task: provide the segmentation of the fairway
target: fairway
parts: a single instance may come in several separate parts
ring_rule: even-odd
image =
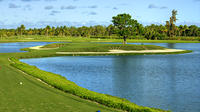
[[[171,0],[161,1],[149,0],[145,1],[121,0],[62,0],[0,0],[1,11],[0,26],[0,112],[173,112],[200,112],[200,89],[195,85],[200,85],[199,68],[200,50],[200,17],[199,13],[200,5],[200,0],[181,1]]]
[[[111,109],[106,107],[90,101],[84,100],[80,98],[53,88],[30,76],[23,73],[15,68],[14,68],[9,65],[8,56],[12,54],[5,54],[1,53],[0,56],[0,108],[0,112],[46,112],[55,112],[53,111],[60,112],[95,112],[99,110],[103,111],[104,112],[112,112],[117,110]]]
[[[95,52],[99,51],[102,52],[107,51],[114,48],[128,50],[142,50],[147,49],[151,50],[156,49],[160,50],[165,49],[164,47],[149,45],[123,45],[107,44],[85,43],[60,43],[56,44],[50,44],[43,47],[49,47],[49,49],[42,50],[32,50],[25,48],[22,50],[27,50],[30,52],[5,53],[0,53],[0,80],[1,78],[0,87],[0,96],[1,100],[0,105],[0,111],[9,111],[13,112],[30,111],[32,112],[37,111],[56,111],[61,112],[65,111],[70,112],[95,112],[99,110],[105,112],[121,111],[112,108],[116,108],[131,111],[141,111],[156,112],[160,111],[165,112],[164,110],[140,106],[137,105],[127,100],[112,96],[93,92],[79,86],[74,83],[62,78],[58,75],[46,72],[30,66],[22,64],[16,60],[10,61],[11,57],[19,59],[24,58],[49,57],[54,56],[61,56],[55,52],[59,51],[63,51],[67,50],[72,51],[76,48],[77,52],[84,51],[91,51]],[[181,52],[179,53],[185,53],[190,51]],[[55,47],[59,47],[56,49],[51,49]],[[111,53],[105,55],[112,55]],[[124,55],[130,55],[128,54],[121,54]],[[86,47],[80,47],[84,45]],[[20,66],[25,69],[21,69]],[[35,70],[37,72],[31,72]],[[167,52],[163,54],[168,54]],[[12,67],[15,66],[16,68]],[[20,71],[23,70],[24,72]]]

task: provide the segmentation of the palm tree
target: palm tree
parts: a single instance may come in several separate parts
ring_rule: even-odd
[[[188,30],[188,26],[186,25],[183,26],[184,31],[183,36],[186,36],[186,31]]]
[[[176,15],[177,15],[177,11],[176,10],[172,10],[172,16],[171,16],[169,21],[166,21],[166,26],[168,30],[168,36],[172,37],[177,35],[176,34],[177,29],[175,24],[177,20]]]
[[[51,28],[48,24],[45,29],[46,35],[47,37],[49,34],[49,32]]]
[[[25,30],[25,26],[23,24],[19,27],[20,35],[22,36]]]

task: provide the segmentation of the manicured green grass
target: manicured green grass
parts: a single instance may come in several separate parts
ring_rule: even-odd
[[[59,48],[57,49],[53,49],[48,51],[55,52],[109,52],[109,50],[137,50],[135,51],[144,50],[162,50],[166,49],[166,48],[158,46],[152,45],[137,45],[129,44],[125,45],[121,44],[108,44],[90,43],[56,43],[52,44],[49,44],[44,46],[43,48]],[[102,55],[100,56],[109,55],[143,55],[161,54],[175,54],[188,53],[193,52],[190,50],[183,50],[185,51],[174,52],[152,53],[125,53],[107,54],[108,53],[102,54],[65,54],[63,55],[70,56],[93,56]],[[35,51],[36,50],[31,50],[27,48],[23,49],[24,50],[31,51]],[[44,49],[43,51],[45,51]]]
[[[48,36],[50,37],[44,36],[30,35],[28,36],[24,36],[20,37],[22,36],[16,37],[18,36],[8,37],[0,38],[0,43],[3,42],[28,42],[32,41],[33,42],[42,41],[51,42],[55,41],[70,42],[118,42],[122,43],[123,41],[123,39],[98,39],[94,38],[80,37],[66,37],[52,36]],[[196,40],[166,40],[143,40],[127,39],[127,42],[132,43],[200,43],[200,41]],[[194,37],[179,37],[182,38],[194,38]],[[196,37],[195,38],[199,38],[200,40],[200,37]]]
[[[106,107],[102,105],[86,100],[80,99],[82,98],[91,100],[105,105],[111,107],[125,110],[129,111],[148,112],[161,112],[164,110],[159,110],[146,107],[142,107],[129,102],[129,101],[107,95],[96,93],[80,87],[73,83],[58,75],[40,70],[38,68],[16,61],[18,60],[12,60],[16,62],[16,63],[12,65],[18,68],[29,74],[30,75],[26,75],[20,71],[10,66],[11,62],[9,62],[7,58],[14,57],[18,59],[23,58],[45,57],[56,56],[60,56],[55,52],[60,51],[74,51],[73,48],[76,51],[107,51],[110,49],[139,50],[146,49],[164,49],[163,47],[155,46],[146,46],[141,45],[137,46],[133,45],[103,44],[90,43],[67,43],[61,44],[53,44],[45,46],[47,47],[60,47],[59,49],[47,50],[31,50],[31,52],[17,53],[0,53],[0,80],[1,78],[0,85],[0,111],[16,111],[14,112],[29,111],[33,112],[36,111],[67,111],[78,112],[76,111],[89,112],[94,112],[100,109],[102,112],[117,111],[111,108]],[[34,77],[40,78],[47,83],[55,87],[55,88],[50,87],[42,82],[35,79]],[[119,54],[122,55],[128,55],[126,54]],[[72,94],[76,95],[78,96],[73,96]],[[65,93],[61,91],[67,92]],[[19,83],[22,82],[22,84]]]
[[[57,89],[50,87],[42,82],[37,80],[31,76],[25,74],[15,68],[13,68],[8,60],[8,57],[15,56],[19,56],[23,54],[21,53],[1,53],[0,56],[0,112],[24,112],[22,111],[29,112],[97,112],[95,111],[100,110],[103,112],[110,112],[117,111],[117,110],[109,108],[99,104],[79,98],[79,97],[72,95],[68,93],[65,93]],[[22,82],[22,85],[19,83]],[[26,52],[25,55],[27,55]]]
[[[58,43],[54,44],[50,44],[43,47],[44,48],[59,48],[54,51],[61,52],[61,51],[66,52],[108,52],[110,50],[114,50],[112,49],[117,50],[151,50],[164,49],[166,48],[158,46],[152,45],[134,45],[126,44],[128,45],[118,44],[107,44],[91,43]]]

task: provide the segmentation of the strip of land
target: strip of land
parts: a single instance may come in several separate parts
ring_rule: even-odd
[[[153,50],[121,50],[117,49],[115,50],[109,50],[109,52],[56,52],[56,54],[123,54],[130,53],[128,54],[133,53],[170,53],[183,52],[187,50],[177,49],[169,49]],[[29,47],[29,49],[40,50],[46,50],[57,49],[60,47],[52,48],[42,48],[45,46],[36,46],[32,47]]]
[[[58,43],[59,44],[51,44],[44,46],[37,46],[28,48],[28,49],[37,50],[55,50],[55,54],[62,55],[99,55],[97,54],[102,55],[116,55],[121,54],[125,55],[134,54],[167,54],[185,53],[189,52],[188,50],[176,49],[169,49],[158,46],[148,45],[124,45],[116,44],[118,45],[110,44],[91,44],[85,43],[79,44],[75,43],[75,44],[70,43],[66,43],[62,44]]]

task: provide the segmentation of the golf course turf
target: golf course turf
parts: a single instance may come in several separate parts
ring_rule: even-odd
[[[0,53],[0,80],[1,78],[0,85],[0,111],[9,111],[14,112],[29,111],[33,112],[40,111],[52,111],[61,112],[65,111],[70,112],[70,111],[75,112],[95,112],[99,110],[103,112],[116,111],[120,111],[115,109],[102,106],[107,104],[103,103],[93,100],[91,101],[96,101],[97,103],[89,101],[91,99],[89,98],[82,99],[82,98],[72,95],[73,93],[64,92],[58,89],[55,89],[55,86],[51,84],[50,86],[37,79],[40,77],[34,78],[30,73],[26,74],[28,72],[25,70],[22,71],[13,67],[18,61],[17,59],[24,58],[44,57],[57,56],[61,56],[55,52],[59,51],[63,51],[64,47],[59,48],[61,49],[43,50],[28,50],[31,52],[17,53]],[[164,112],[164,110],[154,109],[146,107],[141,107],[141,112]],[[140,107],[134,104],[137,108],[135,111],[140,112]],[[122,110],[133,111],[135,110],[129,109],[124,109]],[[165,48],[153,46],[156,48],[163,49]],[[105,51],[104,47],[99,51]],[[118,109],[126,108],[122,106],[122,108],[117,108]],[[86,45],[86,44],[81,43],[81,45]],[[14,60],[9,62],[9,59]],[[111,105],[110,107],[117,107]],[[19,61],[18,65],[21,66]],[[80,45],[76,43],[76,46]],[[149,48],[153,48],[150,45]],[[130,49],[127,46],[126,49]],[[104,101],[101,98],[100,101]],[[102,105],[98,104],[98,103],[104,104]],[[36,70],[40,70],[38,69],[35,67]],[[145,49],[148,47],[146,45]],[[84,51],[86,49],[81,49]],[[186,53],[185,51],[181,53]],[[125,104],[127,101],[125,99]],[[21,68],[16,66],[14,67]],[[43,81],[47,83],[47,81]],[[108,96],[108,98],[110,97],[112,96]],[[29,67],[29,65],[26,66]],[[24,49],[27,50],[29,49]],[[192,51],[187,51],[190,52]],[[126,54],[121,54],[124,55]],[[86,100],[85,99],[90,99]]]
[[[11,66],[10,67],[10,62],[8,61],[8,57],[12,54],[1,54],[0,57],[0,89],[0,112],[32,112],[55,112],[53,111],[60,112],[95,112],[98,110],[100,110],[104,112],[110,112],[117,111],[117,110],[109,108],[99,104],[86,100],[80,98],[71,94],[65,93],[57,89],[51,87],[45,84],[33,77],[22,72],[15,68]]]

